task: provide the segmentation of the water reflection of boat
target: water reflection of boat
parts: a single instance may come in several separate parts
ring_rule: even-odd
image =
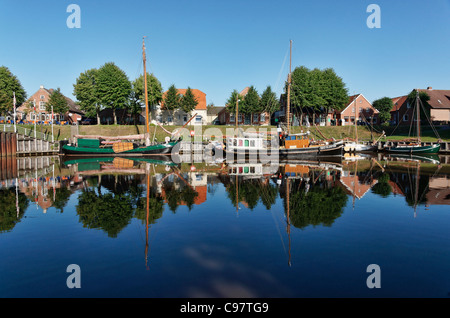
[[[68,160],[62,160],[63,165],[68,167],[72,166],[76,166],[76,171],[85,174],[112,173],[144,174],[148,169],[147,164],[167,166],[177,166],[177,164],[170,160],[170,158],[166,156],[157,156],[153,157],[142,157],[138,158],[126,157],[127,158],[120,157],[93,157],[71,158]]]
[[[435,154],[431,154],[427,155],[426,154],[422,155],[404,154],[386,154],[384,157],[385,159],[390,160],[405,161],[409,161],[426,162],[436,164],[440,164],[440,160],[439,156]]]

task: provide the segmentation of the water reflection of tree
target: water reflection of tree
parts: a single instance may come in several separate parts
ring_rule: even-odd
[[[385,172],[378,178],[377,182],[371,189],[372,192],[385,198],[389,196],[392,192],[392,188],[390,184],[389,185],[390,178],[389,174]]]
[[[290,221],[292,225],[298,228],[303,228],[311,225],[316,226],[318,225],[331,226],[336,219],[340,217],[346,204],[348,198],[345,192],[342,188],[334,186],[330,186],[328,182],[312,184],[298,179],[290,180],[291,185],[289,199],[289,211]],[[287,202],[285,193],[283,194],[285,212],[287,210]]]
[[[265,206],[268,211],[275,202],[278,195],[278,190],[276,186],[267,179],[248,179],[246,180],[238,180],[238,189],[236,186],[236,182],[228,182],[226,185],[226,189],[227,195],[231,202],[233,206],[236,206],[236,192],[237,194],[239,202],[245,202],[248,208],[252,210],[256,207],[259,201]]]
[[[155,192],[153,188],[149,188],[149,213],[148,218],[149,224],[154,224],[157,219],[161,218],[163,213],[164,207],[164,201],[160,194]],[[134,214],[136,218],[142,221],[142,224],[146,224],[147,220],[147,197],[139,197],[139,198],[136,204],[135,214]]]
[[[188,184],[182,175],[178,175],[178,179],[175,175],[173,179],[168,178],[164,179],[162,183],[162,188],[164,191],[168,206],[171,211],[175,213],[179,205],[185,204],[189,210],[191,210],[195,202],[196,197],[198,196],[198,192]]]
[[[1,209],[0,214],[0,232],[7,232],[12,230],[16,224],[20,222],[29,203],[29,201],[25,194],[20,192],[16,192],[14,188],[7,189],[0,189],[0,205]],[[20,209],[17,212],[17,206]]]
[[[54,198],[52,197],[54,196],[49,195],[52,201],[52,206],[54,207],[62,213],[64,208],[67,204],[72,193],[67,187],[63,186],[59,187],[61,188],[54,188],[56,189],[51,188],[50,190],[55,193]]]
[[[80,220],[84,227],[91,228],[98,228],[102,229],[111,237],[117,237],[118,233],[129,223],[133,215],[133,208],[131,196],[122,193],[116,194],[111,192],[104,194],[100,192],[96,193],[95,189],[89,188],[84,188],[78,198],[77,212]]]

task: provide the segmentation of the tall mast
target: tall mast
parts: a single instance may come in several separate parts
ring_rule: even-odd
[[[287,102],[287,111],[286,109],[287,117],[287,132],[289,135],[290,131],[290,96],[291,78],[291,69],[292,51],[292,40],[290,40],[290,59],[289,66],[288,83]]]
[[[419,98],[419,92],[416,88],[416,108],[417,116],[417,130],[418,142],[422,141],[421,140],[420,133],[420,115]]]
[[[144,35],[143,40],[143,61],[144,81],[144,91],[145,95],[146,115],[146,131],[149,137],[149,112],[148,101],[147,82],[146,62],[145,45],[145,41],[144,43],[145,37]]]

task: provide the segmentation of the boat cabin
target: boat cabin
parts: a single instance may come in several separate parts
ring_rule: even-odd
[[[300,134],[288,135],[284,137],[284,146],[286,149],[297,148],[305,148],[309,147],[310,143],[310,142],[307,132],[306,134],[304,133],[305,134]]]
[[[258,150],[263,148],[267,148],[263,138],[247,137],[230,137],[228,138],[227,139],[227,149],[252,150]]]

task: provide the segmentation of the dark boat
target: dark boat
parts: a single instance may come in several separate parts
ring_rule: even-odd
[[[400,143],[396,146],[385,146],[384,150],[389,153],[404,154],[435,154],[439,152],[440,148],[440,144],[438,143],[433,144],[429,145],[422,145],[421,141],[420,128],[421,122],[420,117],[420,113],[421,103],[419,96],[419,92],[420,91],[416,90],[416,106],[414,110],[416,114],[417,132],[417,139],[415,140]],[[431,120],[429,125],[432,125]]]

